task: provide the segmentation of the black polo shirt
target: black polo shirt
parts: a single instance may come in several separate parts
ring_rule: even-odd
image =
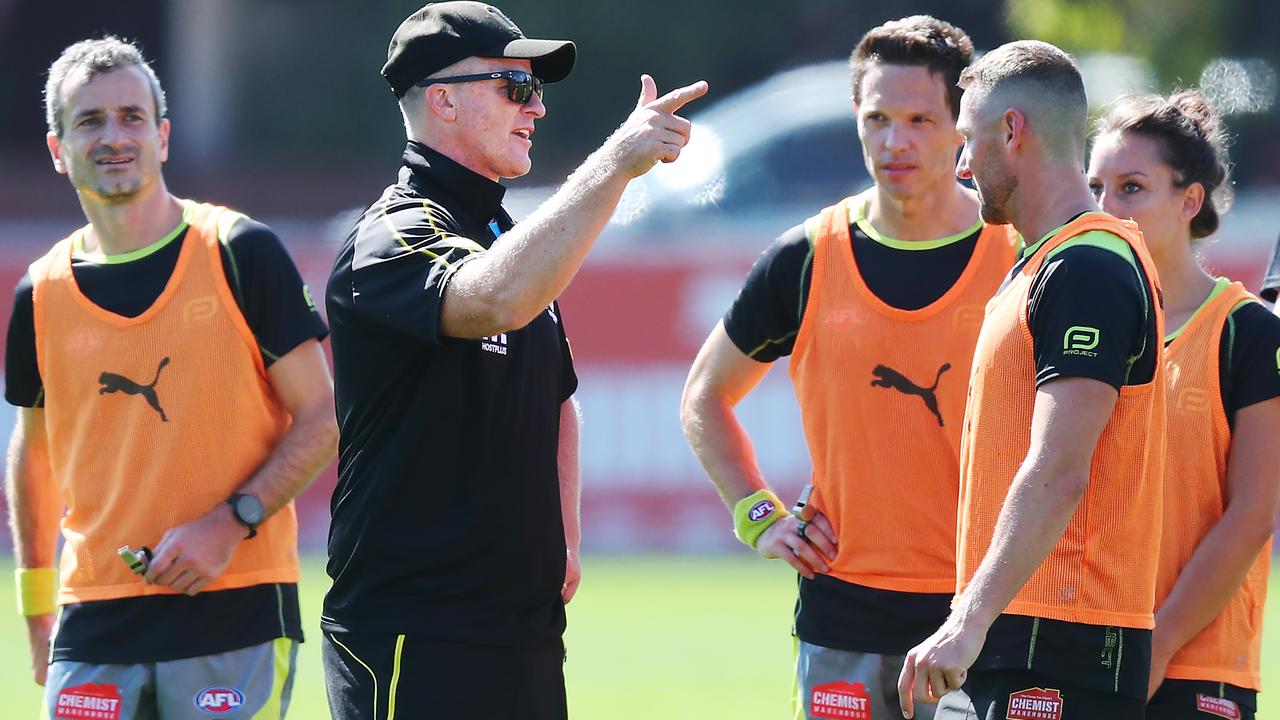
[[[536,647],[559,643],[566,623],[561,595],[566,558],[557,466],[560,407],[575,391],[577,382],[558,307],[554,303],[526,327],[481,340],[451,339],[440,334],[439,316],[444,290],[459,265],[480,257],[513,222],[501,206],[504,188],[419,143],[409,142],[399,178],[358,220],[337,257],[326,293],[334,360],[337,414],[340,427],[339,480],[332,499],[328,571],[334,583],[325,600],[321,626],[330,632],[401,633],[472,644]]]

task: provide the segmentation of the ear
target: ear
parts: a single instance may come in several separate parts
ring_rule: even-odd
[[[1022,144],[1027,130],[1026,118],[1023,112],[1011,107],[1002,114],[1000,131],[1007,150],[1012,151]]]
[[[1198,214],[1203,206],[1206,196],[1205,190],[1203,185],[1197,182],[1191,184],[1183,190],[1182,204],[1179,210],[1179,220],[1188,223]]]
[[[157,128],[160,144],[160,159],[162,163],[168,160],[171,125],[168,118],[163,118],[160,122]]]
[[[56,173],[67,175],[67,168],[62,156],[62,145],[60,137],[54,132],[51,131],[46,134],[46,142]]]
[[[427,111],[447,122],[457,121],[458,109],[451,94],[449,85],[431,85],[425,91],[425,104]]]

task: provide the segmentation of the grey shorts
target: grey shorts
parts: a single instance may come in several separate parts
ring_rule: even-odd
[[[794,706],[796,719],[885,720],[902,718],[896,684],[905,659],[903,655],[886,655],[836,650],[798,641]],[[915,719],[930,720],[934,719],[935,705],[916,704]]]
[[[285,717],[294,681],[298,641],[288,638],[280,638],[262,644],[219,654],[164,662],[137,664],[94,664],[71,661],[56,661],[49,666],[45,690],[47,717],[54,720],[209,720],[213,718],[281,720]]]

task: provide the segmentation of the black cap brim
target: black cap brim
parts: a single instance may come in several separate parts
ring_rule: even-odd
[[[576,47],[572,41],[562,40],[548,40],[523,38],[510,41],[505,46],[477,55],[483,57],[499,57],[530,60],[533,74],[546,83],[555,83],[564,80],[571,72],[576,60]]]

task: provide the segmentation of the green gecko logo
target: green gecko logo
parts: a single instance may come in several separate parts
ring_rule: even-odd
[[[1276,353],[1276,359],[1277,369],[1279,373],[1280,371],[1280,348],[1277,348]]]
[[[305,283],[302,288],[302,293],[308,309],[312,311],[316,311],[316,305],[308,286]]]
[[[1100,331],[1096,328],[1085,326],[1071,326],[1064,335],[1063,344],[1063,354],[1096,357],[1099,353],[1091,351],[1099,345]]]

